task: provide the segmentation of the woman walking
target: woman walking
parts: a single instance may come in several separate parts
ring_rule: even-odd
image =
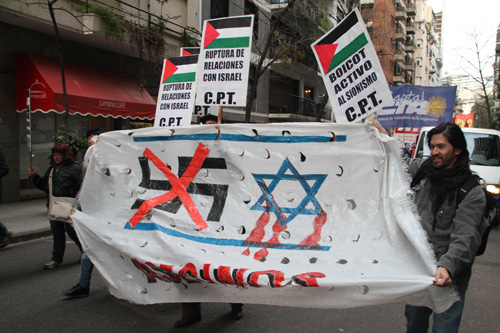
[[[36,187],[47,193],[50,225],[53,236],[53,246],[52,257],[50,261],[44,265],[44,269],[49,269],[54,268],[62,264],[65,248],[65,232],[72,239],[79,248],[81,253],[82,249],[75,231],[68,217],[58,216],[51,213],[54,204],[61,198],[66,199],[75,198],[80,188],[82,180],[82,166],[74,161],[74,155],[70,148],[64,143],[58,143],[52,148],[52,152],[50,156],[51,164],[43,177],[37,174],[34,168],[29,169],[29,175]]]

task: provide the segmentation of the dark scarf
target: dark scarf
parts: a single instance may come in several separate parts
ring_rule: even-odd
[[[434,168],[431,158],[429,158],[424,161],[413,178],[410,186],[413,187],[419,183],[423,179],[427,178],[431,185],[430,191],[432,204],[434,215],[435,215],[447,196],[450,202],[454,199],[457,188],[463,184],[472,174],[469,166],[469,162],[468,158],[458,158],[451,168],[443,169],[438,169]]]

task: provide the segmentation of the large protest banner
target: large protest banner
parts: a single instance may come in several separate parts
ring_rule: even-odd
[[[209,20],[204,21],[202,44],[197,75],[197,90],[196,105],[242,106],[246,106],[247,89],[250,65],[251,47],[254,15],[243,16]]]
[[[421,128],[425,126],[435,126],[443,122],[447,122],[452,120],[457,87],[435,87],[413,86],[406,85],[404,86],[396,86],[390,87],[394,100],[393,105],[386,105],[378,112],[377,119],[384,128],[410,127],[417,128]]]
[[[333,29],[327,33],[311,45],[322,73],[325,86],[333,107],[336,122],[343,123],[349,123],[361,120],[381,109],[382,105],[392,104],[392,98],[381,66],[359,11],[355,9]]]
[[[191,122],[191,117],[194,108],[195,92],[195,78],[198,59],[198,55],[192,55],[190,56],[169,58],[164,60],[161,83],[159,89],[157,105],[155,117],[154,127],[172,127],[189,125]]]
[[[288,123],[284,124],[246,124],[187,126],[173,129],[153,128],[130,131],[118,131],[102,134],[90,158],[80,197],[82,211],[74,214],[75,227],[86,252],[105,279],[113,295],[140,304],[168,302],[236,302],[308,307],[344,308],[388,302],[404,302],[428,306],[440,312],[455,300],[453,290],[431,286],[436,268],[432,252],[407,196],[408,184],[402,168],[398,144],[369,125],[355,124],[337,124]]]

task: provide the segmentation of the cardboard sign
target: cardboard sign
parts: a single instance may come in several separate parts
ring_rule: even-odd
[[[197,90],[196,105],[246,106],[247,91],[250,63],[252,34],[254,15],[209,20],[205,21],[204,25],[200,58],[197,75]]]
[[[113,295],[136,303],[147,304],[167,302],[238,302],[310,307],[342,308],[399,301],[428,306],[438,311],[446,309],[455,299],[452,290],[431,286],[436,268],[432,252],[407,195],[407,178],[402,169],[398,144],[367,125],[345,124],[284,123],[280,124],[256,124],[185,126],[172,129],[154,128],[103,133],[92,152],[80,196],[82,211],[73,215],[76,229],[86,252],[106,280]]]
[[[357,8],[334,28],[311,45],[322,73],[324,83],[330,98],[335,116],[335,120],[340,123],[348,123],[357,122],[376,112],[381,109],[383,105],[392,104],[392,99],[390,91],[378,58],[358,9]]]
[[[194,108],[195,94],[194,87],[198,58],[197,54],[192,56],[178,57],[165,59],[162,74],[162,79],[159,89],[154,127],[172,127],[189,125],[191,122],[191,117]]]

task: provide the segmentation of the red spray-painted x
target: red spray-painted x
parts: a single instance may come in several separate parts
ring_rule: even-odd
[[[142,203],[135,215],[129,221],[133,229],[147,213],[151,209],[161,204],[179,197],[196,226],[199,231],[208,227],[207,223],[203,219],[189,194],[187,193],[186,188],[192,181],[201,168],[205,160],[209,153],[209,149],[200,142],[187,169],[179,180],[173,172],[152,152],[146,147],[144,154],[159,170],[163,172],[172,185],[172,189],[168,192],[162,195],[150,199]]]

